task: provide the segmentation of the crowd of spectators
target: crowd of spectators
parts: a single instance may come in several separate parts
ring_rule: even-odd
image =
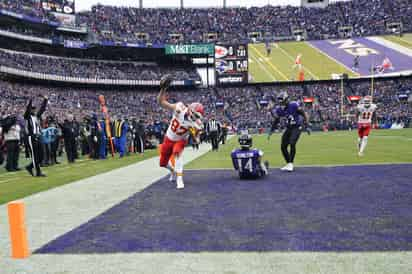
[[[170,93],[170,99],[174,101],[192,102],[198,101],[205,105],[207,114],[215,116],[218,120],[227,122],[235,128],[262,128],[270,125],[272,118],[268,109],[280,91],[286,90],[292,98],[301,102],[310,116],[310,120],[321,127],[326,125],[331,128],[339,129],[354,124],[354,118],[356,102],[349,101],[348,96],[353,95],[365,96],[370,93],[370,81],[356,81],[345,86],[343,99],[339,83],[323,83],[304,85],[280,86],[252,86],[225,88],[198,89],[187,91],[178,91]],[[111,115],[126,118],[135,118],[144,120],[148,126],[156,122],[168,122],[171,114],[161,110],[156,101],[157,90],[103,90],[48,87],[0,81],[0,91],[2,95],[0,101],[0,109],[3,114],[21,114],[29,98],[45,95],[49,97],[49,111],[58,118],[62,118],[69,112],[80,120],[84,117],[101,113],[97,98],[99,94],[104,95]],[[402,123],[407,127],[410,123],[412,116],[412,78],[379,81],[374,84],[374,100],[378,105],[378,120],[381,126],[393,123]],[[315,101],[311,104],[303,104],[303,97],[313,97]]]
[[[61,76],[84,78],[101,79],[132,80],[160,80],[161,76],[167,73],[173,75],[176,80],[186,80],[201,81],[200,77],[195,68],[188,66],[184,68],[175,67],[171,68],[153,64],[149,65],[145,65],[135,62],[125,62],[103,61],[59,58],[45,55],[38,55],[0,50],[0,64],[4,66],[31,72],[35,72]]]
[[[31,0],[1,0],[0,3],[0,9],[2,9],[29,16],[43,19],[47,19],[56,21],[55,17],[51,14],[42,9],[41,5],[41,1]]]
[[[94,159],[105,159],[110,152],[109,140],[113,140],[115,151],[122,157],[130,153],[143,153],[145,149],[155,148],[162,140],[169,123],[171,113],[160,108],[156,99],[158,90],[109,90],[79,89],[16,83],[0,79],[0,165],[4,159],[4,147],[7,147],[7,163],[5,168],[11,172],[18,171],[19,147],[25,145],[26,158],[30,156],[27,139],[24,133],[25,123],[23,113],[33,105],[38,105],[41,100],[46,108],[41,120],[41,147],[39,160],[43,166],[58,164],[58,157],[65,149],[69,164],[74,162],[82,154]],[[248,129],[254,132],[263,132],[270,126],[274,119],[271,114],[276,104],[276,97],[280,91],[288,91],[292,99],[299,101],[309,116],[310,122],[319,130],[342,130],[355,128],[356,124],[355,116],[356,102],[352,102],[346,97],[355,95],[362,96],[371,94],[371,83],[367,80],[346,83],[343,94],[338,83],[325,83],[283,86],[250,86],[226,88],[199,89],[188,91],[174,91],[169,94],[171,102],[183,101],[187,103],[199,101],[206,107],[205,123],[210,118],[218,120],[228,128],[235,130]],[[374,85],[374,102],[378,105],[377,116],[377,126],[381,128],[399,128],[411,126],[412,114],[412,78],[404,78],[378,81]],[[111,135],[107,135],[105,118],[101,111],[98,99],[100,95],[104,95],[111,119]],[[311,97],[314,101],[309,104],[303,101]]]
[[[354,36],[380,35],[387,32],[386,23],[403,22],[403,32],[412,32],[412,6],[409,0],[390,1],[386,0],[352,0],[332,3],[325,9],[284,6],[272,6],[243,8],[239,7],[217,8],[197,8],[171,9],[159,8],[155,9],[107,6],[98,4],[89,11],[79,13],[77,18],[78,24],[85,25],[101,40],[117,41],[162,43],[167,42],[201,42],[206,40],[204,34],[216,33],[218,41],[242,41],[249,40],[248,33],[259,32],[270,38],[293,37],[293,30],[303,30],[307,32],[308,39],[321,39],[338,37],[340,27],[352,26]],[[1,0],[0,8],[26,13],[40,17],[49,17],[41,8],[38,1],[32,0]],[[145,38],[140,33],[147,33],[149,37]],[[173,34],[181,34],[181,37],[169,36]]]

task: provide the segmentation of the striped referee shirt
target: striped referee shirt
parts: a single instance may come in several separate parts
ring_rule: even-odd
[[[219,123],[214,119],[213,119],[209,121],[208,126],[208,131],[211,132],[215,132],[219,130]]]

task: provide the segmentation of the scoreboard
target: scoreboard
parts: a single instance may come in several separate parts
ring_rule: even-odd
[[[60,23],[64,26],[74,26],[76,21],[75,14],[75,0],[41,0],[42,8],[47,12],[49,12],[53,14]]]
[[[52,12],[66,14],[75,14],[75,4],[74,0],[42,0],[41,5],[42,3],[42,8],[47,11]]]
[[[246,44],[234,45],[221,44],[217,44],[215,47],[215,59],[216,81],[217,85],[221,85],[237,83],[248,83],[248,48]]]

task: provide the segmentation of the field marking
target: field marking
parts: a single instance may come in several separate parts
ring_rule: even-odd
[[[398,136],[382,135],[375,135],[374,138],[380,138],[395,139],[407,141],[412,141],[412,138],[404,136]]]
[[[398,165],[411,165],[412,167],[412,162],[394,162],[390,163],[384,162],[376,163],[365,163],[355,164],[357,163],[351,164],[340,164],[312,165],[295,165],[295,169],[304,168],[318,167],[321,168],[342,167],[350,167],[369,166]],[[208,170],[212,171],[214,170],[219,171],[223,171],[230,170],[236,172],[238,172],[232,168],[187,168],[186,171],[208,171]],[[272,166],[274,167],[269,167],[269,170],[275,170],[280,168],[282,166]],[[286,171],[285,174],[287,173]]]
[[[398,37],[390,36],[388,37],[383,37],[385,40],[390,41],[395,43],[397,43],[393,41],[393,40],[397,41],[399,41],[399,40],[407,44],[412,46],[412,42]],[[392,40],[390,39],[394,39]]]
[[[412,46],[412,41],[407,40],[399,37],[394,36],[390,36],[392,37],[396,40],[397,39],[402,41]]]
[[[0,184],[4,184],[9,182],[14,181],[17,179],[20,179],[18,178],[10,178],[12,179],[4,180],[0,181]]]
[[[333,57],[322,51],[311,44],[309,42],[305,41],[304,43],[308,44],[311,47],[321,54],[341,65],[343,67],[348,70],[354,74],[358,77],[359,77],[362,75],[354,71],[346,65],[342,63]]]
[[[382,37],[378,37],[372,36],[374,37],[367,37],[366,39],[373,42],[386,48],[391,49],[400,54],[406,55],[410,57],[412,57],[412,49],[400,44]]]
[[[270,78],[271,78],[275,81],[277,80],[275,76],[270,73],[267,69],[257,58],[252,55],[251,54],[251,59],[255,59],[256,63],[258,63],[258,64],[265,72],[269,77]]]
[[[280,46],[278,48],[292,61],[292,65],[295,61],[294,58],[285,50]],[[319,77],[314,74],[306,67],[302,65],[302,68],[308,72],[312,77],[316,78],[316,80],[318,80],[321,78]]]
[[[285,79],[283,80],[289,81],[289,79],[275,66],[270,62],[266,62],[266,63],[282,76]],[[259,51],[259,50],[254,47],[255,46],[251,44],[250,46],[260,57],[264,59],[265,58]]]

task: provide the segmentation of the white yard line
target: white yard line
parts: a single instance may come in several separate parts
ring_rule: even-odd
[[[267,64],[276,72],[287,81],[289,80],[284,73],[273,64],[269,61],[266,61]],[[264,61],[265,56],[253,45],[251,43],[250,48],[253,49],[255,51],[257,55],[259,55]]]
[[[277,48],[280,49],[292,62],[293,65],[295,61],[295,60],[289,53],[280,46]],[[321,78],[317,76],[313,73],[306,67],[302,65],[302,68],[308,72],[309,72],[310,75],[317,80],[318,80]]]
[[[353,73],[357,76],[361,76],[361,75],[350,68],[346,65],[342,63],[333,57],[322,51],[314,46],[308,42],[306,41],[305,43],[317,51],[321,54],[322,54],[327,57],[331,59],[345,68]]]
[[[258,63],[258,64],[265,72],[269,77],[270,79],[271,77],[272,81],[277,81],[277,80],[274,75],[269,72],[265,66],[261,63],[257,57],[252,57],[252,55],[250,56],[252,60],[253,58],[255,62]]]
[[[0,180],[0,184],[9,183],[7,182],[16,181],[17,179],[21,179],[19,178],[11,178],[13,179],[4,180]]]
[[[396,51],[407,56],[412,57],[412,49],[410,49],[401,45],[381,37],[369,37],[365,38],[367,39],[378,44]]]

